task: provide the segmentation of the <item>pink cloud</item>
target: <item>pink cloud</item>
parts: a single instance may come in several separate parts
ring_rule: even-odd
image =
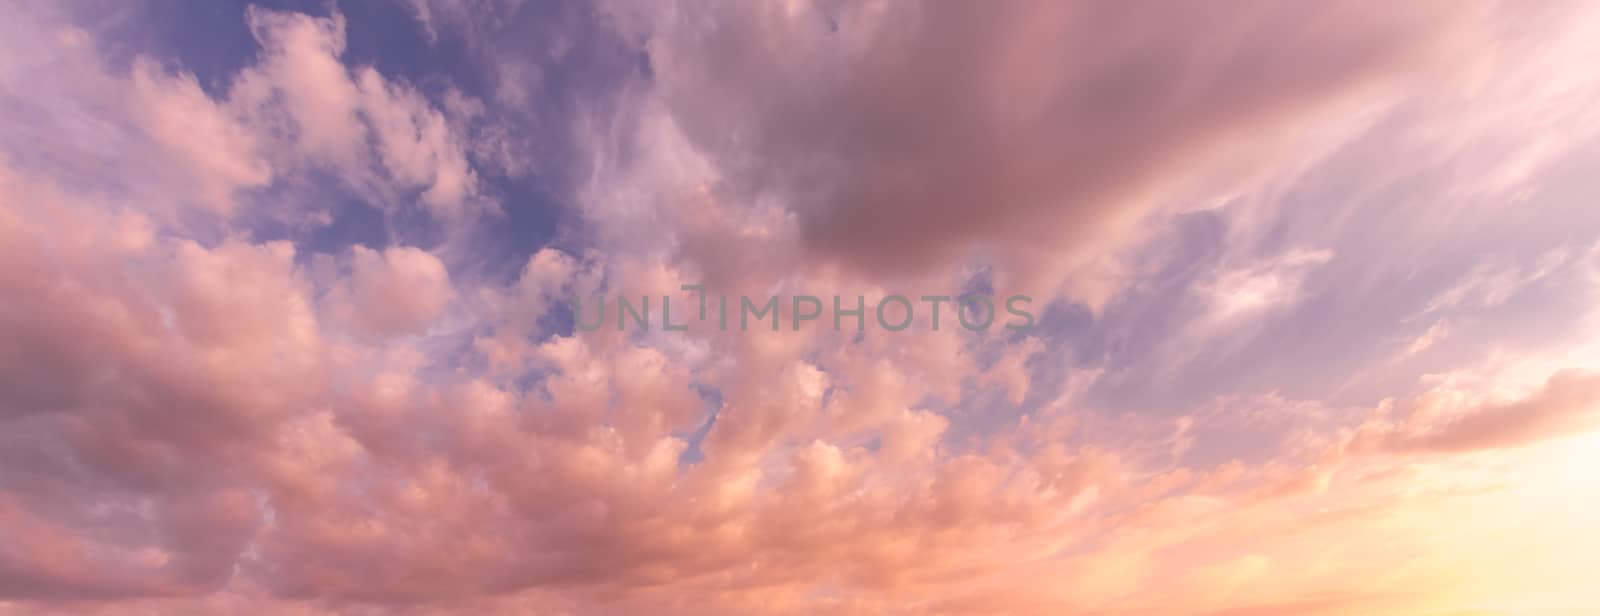
[[[982,12],[953,6],[859,5],[819,15],[815,6],[687,8],[646,45],[659,82],[635,100],[638,121],[599,125],[593,169],[574,199],[585,227],[533,252],[510,281],[453,270],[471,252],[454,234],[485,197],[460,119],[405,82],[347,62],[345,20],[250,9],[244,17],[263,51],[212,99],[193,76],[140,60],[123,76],[70,49],[59,62],[95,71],[49,84],[61,94],[130,93],[130,110],[84,106],[88,119],[51,117],[51,131],[103,123],[145,138],[95,172],[137,185],[129,204],[75,184],[95,164],[83,142],[48,151],[74,165],[0,164],[0,613],[391,613],[1424,614],[1545,596],[1594,598],[1552,571],[1581,570],[1590,503],[1572,501],[1559,469],[1582,463],[1600,408],[1600,382],[1580,354],[1538,386],[1506,398],[1497,383],[1447,384],[1377,402],[1301,398],[1265,386],[1173,413],[1096,397],[1103,366],[1066,356],[1145,342],[1133,331],[1080,341],[1068,326],[999,338],[918,326],[900,337],[848,331],[576,331],[562,322],[565,300],[596,293],[671,293],[701,275],[719,292],[779,293],[834,287],[848,295],[985,278],[963,257],[981,248],[1022,269],[1137,276],[1113,258],[1157,188],[1228,149],[1229,138],[1311,121],[1376,80],[1396,78],[1473,26],[1477,12],[1432,4],[1375,16],[1369,7],[1242,4],[1225,11],[1181,7],[1019,4]],[[442,246],[348,247],[326,254],[238,222],[258,204],[247,193],[313,170],[335,174],[370,197],[408,196],[447,237]],[[1335,253],[1296,249],[1215,271],[1172,295],[1201,300],[1199,341],[1255,325],[1303,301],[1305,281]],[[177,170],[142,182],[140,156]],[[1502,564],[1547,561],[1536,580]],[[625,29],[656,8],[611,13]],[[1101,327],[1108,290],[1083,322]],[[20,71],[0,72],[9,102]],[[149,202],[199,203],[197,214]],[[1481,540],[1515,530],[1520,542]]]
[[[1418,417],[1397,427],[1383,438],[1384,447],[1394,450],[1450,453],[1523,446],[1548,439],[1583,433],[1600,427],[1600,378],[1583,372],[1565,371],[1551,376],[1540,389],[1518,400],[1476,405],[1451,414]]]
[[[793,204],[804,249],[811,257],[878,274],[920,272],[945,267],[976,252],[991,255],[1012,275],[1072,272],[1081,279],[1096,257],[1138,231],[1130,226],[1186,174],[1240,155],[1244,142],[1271,143],[1290,122],[1311,122],[1348,95],[1420,68],[1454,47],[1480,7],[1429,3],[1379,17],[1355,3],[1320,5],[1312,28],[1304,12],[1272,3],[1247,3],[1223,12],[1135,4],[1075,6],[1020,2],[991,10],[957,5],[809,6],[791,12],[782,7],[708,3],[682,9],[704,19],[682,19],[654,40],[651,59],[674,117],[705,153],[720,163],[728,191],[746,200],[774,193]],[[1251,161],[1273,156],[1257,150]]]
[[[380,252],[357,245],[351,253],[348,286],[336,289],[327,301],[340,318],[347,321],[352,330],[369,335],[383,337],[422,333],[428,325],[441,317],[454,294],[446,268],[438,258],[429,253],[413,247],[390,247]]]

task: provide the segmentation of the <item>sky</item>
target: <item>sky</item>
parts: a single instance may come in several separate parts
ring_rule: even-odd
[[[695,614],[998,614],[1070,616],[1584,616],[1600,613],[1600,240],[1600,72],[1600,5],[1579,0],[1110,2],[355,0],[319,1],[74,0],[0,3],[0,614]],[[777,307],[742,327],[742,300]],[[645,323],[623,313],[649,300]]]

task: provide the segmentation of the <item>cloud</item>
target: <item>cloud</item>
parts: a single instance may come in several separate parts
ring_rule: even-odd
[[[773,194],[791,205],[807,255],[879,275],[926,271],[981,250],[1010,270],[1062,272],[1117,244],[1178,179],[1207,167],[1207,160],[1236,155],[1242,142],[1270,143],[1289,122],[1305,122],[1343,96],[1410,70],[1456,35],[1476,10],[1434,3],[1380,16],[1348,2],[1318,6],[1314,29],[1301,11],[1270,3],[1246,3],[1223,13],[1139,4],[1075,6],[1020,2],[996,9],[946,5],[794,5],[802,8],[709,3],[688,5],[673,26],[651,37],[651,66],[675,118],[697,146],[719,163],[725,186],[741,200]]]
[[[1415,355],[1423,352],[1430,348],[1443,339],[1449,336],[1450,331],[1448,323],[1444,320],[1439,320],[1432,325],[1421,335],[1412,340],[1406,349],[1406,355]]]
[[[202,182],[200,190],[202,203],[227,213],[236,206],[233,190],[266,185],[271,179],[271,167],[257,152],[256,137],[225,108],[218,105],[203,93],[192,75],[166,75],[151,63],[140,61],[135,67],[132,79],[136,98],[143,107],[139,123],[147,129],[155,141],[164,146]]]
[[[1265,263],[1218,272],[1213,280],[1202,289],[1210,306],[1206,321],[1223,324],[1256,315],[1261,312],[1283,307],[1298,301],[1303,279],[1309,270],[1327,263],[1333,256],[1330,251],[1294,250]]]
[[[345,18],[338,12],[326,20],[297,13],[281,13],[251,8],[246,17],[253,35],[263,47],[259,66],[242,74],[236,81],[235,92],[247,105],[272,105],[275,97],[282,97],[284,110],[291,121],[295,141],[313,160],[338,165],[354,165],[360,163],[364,143],[362,125],[356,116],[361,94],[340,59],[345,47]]]
[[[1516,401],[1484,404],[1441,416],[1424,416],[1426,423],[1418,422],[1403,426],[1384,438],[1384,447],[1394,451],[1451,453],[1524,446],[1549,439],[1582,433],[1600,426],[1600,377],[1579,371],[1564,371],[1551,376],[1540,389]]]
[[[209,98],[190,73],[169,74],[148,58],[134,58],[124,75],[111,71],[101,62],[98,41],[82,30],[28,11],[8,12],[7,37],[32,50],[27,61],[10,61],[0,68],[0,83],[5,84],[0,111],[6,118],[5,139],[0,145],[6,164],[20,172],[40,172],[74,180],[63,188],[80,195],[117,195],[120,204],[169,221],[181,218],[180,213],[191,208],[228,217],[239,209],[236,191],[264,186],[274,178],[274,168],[257,133],[226,104]],[[104,173],[107,168],[119,169],[119,174]]]
[[[344,63],[346,22],[338,11],[326,18],[251,8],[243,16],[261,49],[254,62],[232,76],[215,95],[206,93],[191,72],[170,72],[150,58],[134,57],[126,75],[107,65],[96,39],[44,12],[19,11],[14,21],[33,24],[36,39],[34,61],[6,65],[8,135],[5,152],[11,165],[79,179],[78,192],[120,195],[124,202],[161,215],[167,223],[196,221],[179,210],[189,205],[230,220],[240,214],[245,194],[281,183],[306,182],[302,174],[310,168],[331,169],[376,206],[395,211],[409,204],[413,190],[423,207],[440,220],[457,225],[496,208],[482,193],[465,145],[466,126],[447,117],[412,86],[386,78],[371,67],[348,68]],[[248,212],[303,223],[327,208],[299,207],[294,211]],[[37,92],[35,97],[16,96],[27,89]],[[126,100],[127,105],[104,105],[109,100]]]
[[[349,286],[337,289],[328,301],[341,318],[347,319],[352,329],[359,333],[382,337],[422,333],[428,325],[442,316],[453,295],[447,270],[437,257],[414,247],[391,247],[379,252],[356,245],[352,250]]]
[[[525,245],[506,280],[474,275],[462,264],[488,258],[455,230],[491,209],[486,195],[526,186],[477,170],[469,118],[496,112],[456,89],[353,63],[357,18],[248,10],[241,17],[261,49],[215,88],[168,64],[137,60],[120,72],[91,52],[104,32],[6,25],[0,67],[0,237],[0,536],[0,613],[88,613],[1079,614],[1423,613],[1542,596],[1591,598],[1580,540],[1596,508],[1570,496],[1595,423],[1600,384],[1584,346],[1504,349],[1502,361],[1539,367],[1537,387],[1501,374],[1436,379],[1387,363],[1406,384],[1378,403],[1233,364],[1217,393],[1113,357],[1249,332],[1232,355],[1343,377],[1346,365],[1267,334],[1324,297],[1369,301],[1343,267],[1372,253],[1298,235],[1270,215],[1246,225],[1230,204],[1185,219],[1217,222],[1209,246],[1154,247],[1173,267],[1136,260],[1164,197],[1243,181],[1231,169],[1271,164],[1280,137],[1343,108],[1392,102],[1367,86],[1404,76],[1481,25],[1478,10],[1432,4],[1380,15],[1354,5],[1241,4],[1224,11],[1153,5],[719,5],[611,7],[593,27],[622,41],[641,74],[573,127],[588,156],[580,177],[551,180],[582,220],[547,245]],[[1016,283],[1029,272],[1052,284],[1098,289],[1093,311],[1040,298],[1040,327],[1025,334],[977,335],[920,321],[907,333],[805,331],[581,331],[564,306],[573,297],[671,294],[696,281],[731,294],[936,292]],[[320,245],[282,222],[326,209],[327,196],[304,190],[330,176],[372,202],[376,226],[419,225],[426,240]],[[1478,270],[1448,302],[1451,343],[1470,334],[1462,307],[1504,305],[1523,286],[1568,281],[1544,266]],[[1170,409],[1095,393],[1108,373],[1142,390],[1174,385],[1204,403]],[[1359,323],[1392,354],[1397,337],[1366,306],[1314,324]],[[450,46],[460,14],[437,3],[421,14],[438,49]],[[1394,311],[1426,312],[1427,296]]]
[[[336,11],[328,18],[251,8],[246,15],[252,34],[263,47],[257,64],[242,71],[232,83],[228,98],[262,130],[288,142],[281,145],[310,162],[342,169],[358,188],[379,191],[375,195],[386,208],[394,198],[386,179],[403,188],[421,187],[423,205],[441,220],[455,222],[479,204],[476,174],[467,159],[461,127],[456,126],[409,85],[392,82],[371,67],[347,68],[342,60],[346,45],[344,15]]]
[[[7,425],[5,487],[8,528],[34,528],[32,542],[6,555],[5,568],[23,575],[12,590],[23,596],[70,598],[184,595],[214,590],[224,585],[260,521],[256,498],[240,480],[277,423],[312,401],[320,390],[321,347],[305,282],[293,272],[293,248],[285,243],[254,245],[230,242],[209,249],[184,240],[122,241],[136,220],[32,199],[28,211],[6,208],[0,230],[8,239],[3,293],[23,300],[9,303],[0,319],[9,335],[0,352],[0,370],[8,384],[0,404]],[[80,241],[61,243],[66,228]]]

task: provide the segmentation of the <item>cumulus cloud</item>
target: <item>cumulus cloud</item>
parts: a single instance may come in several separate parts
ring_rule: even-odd
[[[354,331],[374,336],[390,336],[421,333],[431,323],[442,315],[453,294],[447,270],[437,257],[414,247],[391,247],[380,252],[360,246],[352,248],[349,285],[335,290],[327,301],[340,317],[347,320]]]
[[[468,163],[461,131],[410,86],[391,82],[370,66],[351,70],[342,60],[346,45],[344,16],[336,11],[330,18],[316,18],[296,13],[280,13],[251,7],[246,16],[253,35],[262,46],[259,63],[239,74],[230,91],[230,100],[266,130],[286,131],[290,147],[313,162],[342,168],[360,188],[380,190],[376,195],[387,200],[393,192],[381,188],[390,184],[372,176],[374,167],[401,188],[423,188],[422,199],[427,209],[444,220],[455,220],[476,205],[476,175]]]
[[[151,60],[137,57],[126,75],[115,74],[103,64],[96,40],[79,28],[27,11],[8,11],[7,38],[33,50],[26,61],[10,60],[0,70],[7,123],[3,150],[7,165],[72,179],[70,190],[83,194],[116,195],[123,204],[168,219],[178,218],[180,209],[193,208],[229,215],[237,209],[236,190],[265,186],[275,175],[271,161],[262,148],[259,135],[230,106],[207,97],[192,74],[170,74]],[[122,171],[118,174],[103,174],[108,167]]]
[[[293,248],[285,243],[257,245],[230,242],[210,249],[185,241],[115,241],[129,232],[127,219],[33,201],[26,215],[7,207],[4,228],[8,239],[4,293],[17,299],[3,313],[8,338],[4,348],[6,447],[6,516],[20,528],[36,528],[35,541],[7,554],[7,570],[19,572],[14,593],[67,598],[188,594],[223,586],[259,522],[258,502],[239,479],[276,424],[316,398],[322,384],[320,343],[306,287],[292,266]],[[63,229],[72,229],[83,241],[61,244]],[[57,562],[51,568],[35,568],[34,562]]]

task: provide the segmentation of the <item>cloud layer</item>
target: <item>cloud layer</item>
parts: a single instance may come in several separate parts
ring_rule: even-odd
[[[591,6],[418,0],[394,14],[335,4],[305,13],[218,5],[246,48],[221,74],[195,74],[197,51],[129,34],[161,31],[157,14],[131,5],[99,20],[93,4],[0,8],[0,369],[0,613],[1101,614],[1577,614],[1600,607],[1589,582],[1600,503],[1582,497],[1600,429],[1600,217],[1586,202],[1596,155],[1592,46],[1600,15],[1584,4],[1422,3],[1382,13],[1360,4],[1239,3],[1203,9],[1161,4],[674,3]],[[1040,321],[1031,330],[977,334],[919,317],[904,333],[809,327],[742,332],[691,319],[687,331],[574,328],[572,298],[665,296],[691,314],[689,283],[715,296],[1030,294]]]

